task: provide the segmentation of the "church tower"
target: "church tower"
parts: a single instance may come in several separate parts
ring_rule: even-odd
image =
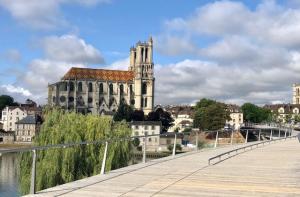
[[[154,78],[153,47],[153,41],[151,36],[148,42],[138,42],[135,47],[130,48],[130,63],[129,70],[134,72],[135,75],[134,80],[134,92],[135,94],[134,99],[134,103],[135,109],[143,110],[146,115],[153,110],[154,104],[154,84],[155,78]]]

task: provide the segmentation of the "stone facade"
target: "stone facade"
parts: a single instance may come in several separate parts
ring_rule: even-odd
[[[239,130],[244,123],[243,118],[243,113],[240,107],[236,105],[229,104],[228,106],[227,104],[227,107],[230,113],[230,116],[231,120],[227,120],[226,123],[230,125],[232,129]]]
[[[293,97],[292,104],[300,104],[300,84],[293,84]]]
[[[88,113],[104,115],[107,114],[111,114],[117,110],[121,102],[128,104],[134,107],[134,109],[143,110],[147,114],[153,110],[154,100],[154,80],[153,45],[151,36],[148,42],[138,42],[135,47],[130,48],[130,64],[128,71],[99,69],[81,68],[71,68],[60,81],[48,86],[48,104],[51,106],[60,106],[66,109],[81,113]]]
[[[270,111],[276,115],[276,120],[279,122],[286,123],[288,117],[290,116],[291,119],[293,119],[296,117],[294,116],[299,116],[300,108],[300,104],[277,104],[273,105],[269,105],[263,106],[266,108],[272,110]]]

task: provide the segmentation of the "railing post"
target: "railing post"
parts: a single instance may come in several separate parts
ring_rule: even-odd
[[[176,152],[176,148],[177,142],[176,144],[177,138],[176,132],[175,134],[174,140],[173,151],[172,156],[175,157]]]
[[[258,139],[259,137],[258,141],[260,141],[261,135],[261,128],[259,131],[259,136]]]
[[[30,194],[35,194],[35,187],[36,171],[36,159],[37,153],[36,155],[36,151],[35,149],[31,151],[33,151],[32,165],[31,176],[30,192]]]
[[[218,130],[216,136],[214,147],[215,148],[216,148],[218,143]]]
[[[147,137],[147,133],[145,133],[145,138],[144,136],[145,141],[144,139],[143,153],[143,163],[146,163],[146,149]]]
[[[270,140],[272,140],[273,134],[273,130],[271,128]]]
[[[279,126],[279,130],[278,135],[280,139],[281,135],[280,131],[281,131]]]
[[[106,140],[105,145],[105,147],[104,154],[102,162],[101,170],[100,174],[102,175],[105,174],[105,170],[107,155],[108,143]]]
[[[246,136],[245,143],[249,142],[248,141],[248,134],[249,130],[246,130]]]
[[[232,146],[233,142],[233,129],[231,132],[231,139],[230,143]]]
[[[287,136],[287,129],[285,127],[285,139]]]
[[[196,132],[196,150],[200,149],[198,147],[198,132]]]

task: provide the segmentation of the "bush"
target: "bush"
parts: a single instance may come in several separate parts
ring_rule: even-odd
[[[175,152],[176,151],[182,151],[182,148],[180,144],[176,144]],[[174,145],[173,144],[169,144],[171,145],[167,145],[169,146],[167,147],[170,152],[174,151],[173,150]]]

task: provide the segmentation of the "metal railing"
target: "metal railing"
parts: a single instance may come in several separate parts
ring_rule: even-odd
[[[35,194],[36,190],[35,186],[36,184],[36,164],[38,155],[38,151],[60,148],[68,148],[85,145],[105,145],[100,174],[105,174],[106,159],[107,157],[109,144],[114,142],[127,141],[132,140],[136,138],[140,139],[142,138],[144,142],[142,148],[142,162],[146,164],[147,154],[146,155],[147,147],[147,140],[149,137],[166,136],[174,136],[174,140],[171,157],[175,157],[176,151],[177,139],[179,135],[186,135],[195,134],[195,149],[193,150],[198,150],[199,134],[201,132],[195,131],[190,132],[176,133],[170,133],[156,134],[148,135],[145,131],[145,135],[141,136],[135,136],[120,138],[115,138],[99,140],[70,143],[62,144],[58,144],[42,146],[35,146],[27,148],[16,149],[4,150],[0,150],[0,155],[7,153],[13,153],[32,152],[32,166],[31,171],[30,190],[30,194]],[[207,131],[206,133],[215,134],[215,136],[213,148],[217,148],[219,144],[219,133],[226,133],[230,134],[231,132],[230,139],[230,145],[234,144],[233,143],[233,135],[235,131]],[[263,130],[255,129],[246,129],[246,136],[244,144],[248,142],[248,138],[249,132],[255,132],[259,131],[259,137],[258,141],[260,141],[261,131]],[[285,132],[285,136],[292,134],[286,128]],[[273,133],[271,129],[270,139],[272,139],[272,135]]]
[[[215,163],[213,163],[213,165],[214,165],[223,161],[230,158],[247,151],[247,150],[249,147],[251,151],[253,148],[254,147],[258,148],[260,144],[261,145],[264,146],[266,144],[271,144],[273,142],[284,140],[288,139],[297,138],[297,134],[296,136],[283,137],[281,138],[268,140],[256,143],[241,147],[225,152],[213,157],[209,158],[208,161],[208,165],[212,165],[212,162],[213,160],[217,159],[219,160]],[[225,158],[221,158],[225,156],[227,157]],[[242,150],[242,152],[238,152],[241,150]],[[232,154],[233,153],[235,154]]]

